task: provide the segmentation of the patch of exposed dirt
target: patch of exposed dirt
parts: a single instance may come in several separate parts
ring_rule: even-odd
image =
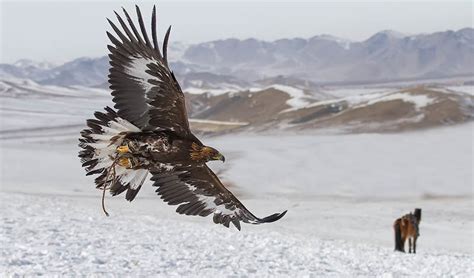
[[[210,97],[206,99],[202,96],[189,98],[189,102],[194,104],[195,108],[190,111],[190,115],[195,118],[222,121],[231,121],[248,122],[252,124],[260,124],[275,119],[279,112],[290,107],[285,103],[289,98],[288,94],[271,88],[265,90],[253,93],[249,92],[231,93]],[[205,108],[200,111],[198,107]],[[195,105],[199,102],[200,106]]]

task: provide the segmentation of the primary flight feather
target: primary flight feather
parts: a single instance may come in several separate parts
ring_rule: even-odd
[[[153,8],[151,27],[152,31],[152,39],[148,37],[140,9],[136,6],[139,30],[124,8],[125,21],[119,14],[115,13],[122,30],[117,27],[112,21],[108,20],[116,35],[106,32],[112,44],[108,45],[110,62],[109,79],[115,110],[109,107],[105,107],[105,112],[95,112],[95,119],[86,120],[88,128],[82,131],[79,145],[82,149],[79,155],[88,175],[97,175],[95,180],[96,186],[104,192],[108,189],[113,196],[125,192],[125,198],[130,201],[135,198],[146,178],[150,175],[157,192],[166,203],[178,206],[176,210],[179,214],[206,216],[213,214],[213,222],[229,227],[230,222],[240,231],[240,222],[255,224],[278,221],[286,212],[276,213],[264,218],[259,218],[252,214],[221,182],[206,164],[210,160],[225,160],[224,156],[214,148],[205,145],[191,133],[186,111],[184,95],[173,73],[169,68],[167,56],[167,46],[171,28],[167,29],[161,52],[158,44],[156,28],[156,8]]]

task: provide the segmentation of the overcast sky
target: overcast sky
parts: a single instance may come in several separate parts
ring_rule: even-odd
[[[473,26],[473,6],[471,1],[458,2],[454,1],[437,2],[429,1],[300,1],[206,1],[112,1],[10,1],[0,0],[1,18],[0,36],[1,40],[0,63],[10,63],[22,58],[60,63],[82,56],[98,57],[107,54],[105,31],[110,29],[105,19],[107,17],[115,20],[113,10],[119,10],[122,6],[134,13],[133,3],[138,3],[148,21],[153,4],[157,4],[158,14],[158,31],[161,38],[168,25],[173,25],[171,40],[192,43],[234,37],[243,39],[251,37],[268,40],[298,37],[308,38],[320,34],[328,34],[358,41],[366,39],[380,30],[390,29],[411,34],[460,29]]]

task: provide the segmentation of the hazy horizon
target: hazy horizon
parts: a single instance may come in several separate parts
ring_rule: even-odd
[[[158,20],[158,35],[161,39],[167,27],[173,25],[170,42],[182,42],[188,44],[231,38],[243,39],[252,38],[269,41],[285,38],[308,38],[318,35],[326,34],[354,41],[363,41],[381,30],[393,30],[407,35],[451,30],[455,31],[472,26],[472,2],[434,2],[422,1],[413,3],[405,1],[366,2],[360,3],[356,1],[344,2],[267,2],[250,2],[246,1],[239,3],[231,1],[212,2],[158,1],[154,2],[143,1],[138,3],[142,9],[148,29],[152,5],[157,4]],[[107,54],[108,40],[104,31],[110,30],[106,18],[116,22],[114,10],[121,14],[122,5],[134,15],[134,7],[132,3],[104,1],[97,3],[81,1],[48,2],[40,1],[1,1],[2,22],[0,35],[2,39],[0,55],[0,63],[12,63],[20,59],[51,62],[59,64],[80,57],[99,57]]]

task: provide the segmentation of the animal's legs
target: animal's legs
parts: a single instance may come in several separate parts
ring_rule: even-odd
[[[409,253],[412,253],[412,239],[410,236],[408,240],[409,244]]]
[[[402,252],[405,252],[405,245],[406,237],[403,236],[402,238],[401,247]]]
[[[397,219],[394,224],[393,229],[394,227],[395,243],[395,250],[398,251],[402,252],[402,248],[401,244],[402,240],[402,236],[400,226],[400,221],[401,220]]]
[[[415,236],[413,240],[413,253],[416,253],[416,246],[417,236]]]

